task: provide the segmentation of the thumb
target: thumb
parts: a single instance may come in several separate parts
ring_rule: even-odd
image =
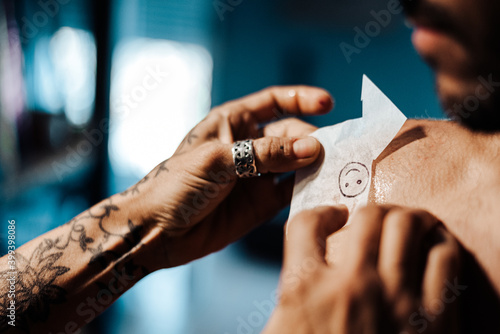
[[[313,137],[295,138],[267,137],[254,140],[254,151],[257,169],[261,173],[282,173],[292,171],[309,165],[316,161],[320,154],[322,149],[321,145],[317,139]]]

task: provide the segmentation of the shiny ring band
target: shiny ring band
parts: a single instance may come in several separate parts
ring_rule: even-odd
[[[236,171],[237,176],[240,178],[249,178],[261,176],[261,175],[257,170],[254,153],[253,144],[253,140],[246,140],[244,141],[239,141],[234,143],[232,149],[233,159]]]

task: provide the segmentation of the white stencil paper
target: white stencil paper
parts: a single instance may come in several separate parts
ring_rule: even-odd
[[[372,164],[390,143],[400,130],[407,118],[373,83],[365,74],[363,77],[362,96],[363,117],[316,130],[312,135],[320,141],[324,148],[324,158],[313,165],[297,171],[293,197],[291,207],[290,218],[301,211],[320,206],[345,204],[351,213],[357,208],[367,204],[372,177]]]

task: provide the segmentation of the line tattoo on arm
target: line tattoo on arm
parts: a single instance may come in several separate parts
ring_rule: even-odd
[[[168,173],[169,171],[168,164],[169,160],[166,160],[159,165],[155,175],[155,178],[157,178],[161,173],[166,172]]]
[[[194,132],[196,128],[195,126],[186,136],[179,146],[177,150],[178,152],[177,154],[179,155],[184,153],[183,150],[186,144],[191,145],[193,144],[194,139],[198,139],[199,137]]]
[[[2,282],[0,286],[0,332],[11,330],[21,331],[29,333],[32,325],[39,323],[45,323],[49,318],[52,305],[62,304],[67,301],[68,291],[55,283],[56,279],[77,268],[71,268],[71,262],[65,259],[65,255],[74,256],[74,251],[68,250],[69,245],[76,244],[83,254],[90,253],[88,265],[93,267],[99,272],[114,264],[114,268],[127,277],[132,277],[134,271],[140,269],[140,275],[146,276],[148,271],[145,267],[136,265],[132,261],[132,250],[140,246],[144,227],[140,225],[136,225],[128,218],[127,223],[128,230],[125,234],[114,233],[106,229],[104,222],[112,213],[121,210],[109,200],[99,207],[100,214],[93,213],[97,208],[89,209],[62,226],[67,229],[55,238],[44,238],[36,247],[28,257],[16,251],[16,270],[0,270],[0,278]],[[14,328],[8,324],[8,317],[11,298],[9,298],[9,284],[7,280],[14,274],[15,282],[15,311],[16,319]],[[105,243],[112,237],[123,239],[125,246],[122,252],[114,250],[106,250]],[[88,225],[93,223],[98,227],[97,231],[103,234],[97,240],[88,236]]]
[[[139,194],[140,192],[139,187],[140,189],[140,186],[148,182],[149,178],[149,176],[146,176],[134,185],[126,190],[120,193],[121,196],[126,196],[130,194],[132,195]]]

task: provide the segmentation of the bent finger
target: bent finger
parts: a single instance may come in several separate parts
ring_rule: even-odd
[[[286,119],[271,123],[267,125],[263,128],[263,136],[266,137],[272,136],[273,137],[305,137],[309,135],[318,129],[317,127],[310,124],[299,119],[295,118]]]
[[[352,239],[350,245],[348,254],[346,254],[345,260],[348,266],[358,269],[367,266],[376,268],[377,263],[380,239],[384,219],[389,209],[388,207],[372,206],[368,206],[357,211],[352,217],[350,235]]]
[[[309,165],[316,161],[321,152],[321,145],[318,140],[313,137],[295,138],[267,137],[254,140],[254,151],[257,169],[261,173],[282,173],[296,170]]]
[[[348,211],[346,207],[341,206],[339,207],[322,207],[311,210],[304,211],[296,215],[287,225],[288,234],[285,242],[284,257],[284,266],[288,268],[300,268],[308,261],[312,261],[326,265],[325,257],[326,241],[327,237],[341,228],[347,221],[348,215]]]
[[[458,302],[457,300],[467,287],[461,284],[459,276],[460,264],[460,250],[457,240],[447,231],[441,227],[436,230],[436,236],[439,240],[429,251],[422,287],[422,305],[430,319],[434,319],[431,324],[433,334],[446,331],[452,333],[458,332],[452,328],[456,320],[458,313]]]
[[[420,285],[423,275],[421,264],[424,260],[427,253],[423,246],[423,239],[438,223],[437,219],[427,212],[400,208],[395,208],[387,214],[382,230],[379,252],[378,265],[378,271],[386,292],[386,297],[395,304],[397,298],[408,295],[416,297],[420,290]]]
[[[332,97],[326,90],[319,88],[307,86],[278,86],[265,89],[261,91],[227,103],[219,108],[227,108],[234,113],[249,113],[256,118],[258,122],[265,122],[291,115],[317,115],[326,113],[332,109],[334,103]]]

